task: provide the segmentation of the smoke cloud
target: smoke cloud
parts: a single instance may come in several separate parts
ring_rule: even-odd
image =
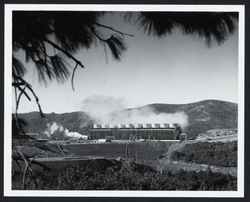
[[[88,136],[80,134],[81,133],[75,132],[71,132],[66,128],[65,130],[64,127],[62,125],[58,124],[55,122],[51,123],[53,124],[47,124],[47,128],[44,132],[44,134],[48,136],[49,137],[51,137],[51,135],[58,131],[63,133],[66,137],[81,138],[87,139],[88,137]]]
[[[121,123],[125,124],[134,123],[176,123],[180,124],[184,129],[188,124],[188,117],[185,112],[167,113],[156,113],[153,107],[148,107],[150,106],[140,108],[130,109],[126,109],[125,100],[121,98],[116,98],[112,97],[102,96],[95,95],[87,98],[83,101],[83,105],[82,110],[88,114],[92,118],[95,123],[106,124],[116,124]]]

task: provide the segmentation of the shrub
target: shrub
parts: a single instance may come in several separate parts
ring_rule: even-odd
[[[181,170],[176,173],[169,172],[164,174],[159,173],[147,166],[135,164],[131,164],[130,170],[123,166],[118,168],[110,167],[106,169],[99,170],[89,167],[71,167],[59,172],[49,173],[51,172],[41,173],[37,172],[35,175],[38,186],[36,188],[33,181],[29,175],[28,179],[28,189],[49,190],[204,190],[237,190],[237,178],[227,175],[218,174],[210,172],[189,172]],[[13,181],[13,189],[20,189],[21,180],[16,177]]]
[[[229,142],[225,143],[219,142],[218,143],[200,142],[191,144],[187,144],[179,151],[174,151],[171,155],[171,160],[182,161],[201,164],[206,164],[218,166],[231,167],[236,167],[237,165],[237,141],[233,141],[235,142]]]

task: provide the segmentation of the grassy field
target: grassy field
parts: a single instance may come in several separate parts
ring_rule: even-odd
[[[64,146],[64,148],[68,150],[75,156],[98,156],[109,158],[125,157],[128,153],[128,157],[135,159],[137,156],[137,160],[146,161],[153,161],[157,159],[157,157],[167,152],[170,145],[175,144],[174,142],[163,142],[157,141],[155,142],[131,142],[126,145],[125,143],[113,143],[87,144],[73,144]]]
[[[38,157],[38,161],[49,168],[53,170],[60,170],[71,166],[72,165],[86,166],[91,161],[87,161],[82,157],[98,157],[111,159],[115,159],[119,157],[126,158],[126,157],[132,160],[137,160],[138,163],[150,164],[156,161],[158,157],[166,153],[170,145],[177,144],[174,142],[167,142],[153,141],[151,142],[129,142],[126,147],[126,143],[122,142],[101,143],[97,144],[73,144],[65,145],[61,148],[70,152],[66,154],[60,153],[56,153],[45,151],[44,153],[49,154],[48,156],[53,158],[46,159],[47,158],[40,159],[40,161]],[[23,146],[23,151],[26,156],[35,156],[39,157],[43,154],[42,150],[37,148],[30,145]],[[33,163],[32,167],[38,170],[44,169],[42,167]],[[15,171],[19,171],[18,165],[14,161],[13,167]],[[56,144],[52,144],[51,148],[56,148]],[[19,161],[22,167],[24,166],[22,161]],[[54,157],[58,157],[62,160],[54,159]],[[72,159],[64,158],[62,157],[73,157]]]

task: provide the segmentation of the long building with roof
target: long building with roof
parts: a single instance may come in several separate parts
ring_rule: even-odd
[[[90,130],[90,138],[93,139],[101,139],[109,137],[113,137],[114,139],[121,140],[138,139],[159,140],[178,140],[180,139],[179,135],[180,135],[182,131],[180,126],[176,123],[172,124],[166,124],[168,123],[160,124],[142,124],[138,123],[140,124],[94,124]]]

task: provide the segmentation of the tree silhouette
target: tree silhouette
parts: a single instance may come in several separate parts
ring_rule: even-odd
[[[46,83],[47,80],[56,80],[61,83],[66,80],[71,76],[72,87],[74,91],[73,81],[75,72],[78,66],[85,67],[79,59],[73,56],[80,48],[88,49],[94,44],[101,44],[105,52],[110,51],[111,55],[117,60],[121,60],[122,55],[127,48],[125,41],[126,36],[130,37],[134,35],[122,32],[112,27],[100,23],[100,21],[108,12],[51,11],[13,11],[13,44],[12,69],[13,87],[15,88],[16,104],[17,104],[16,111],[17,111],[20,99],[23,94],[27,99],[31,100],[28,94],[28,90],[33,95],[38,105],[41,115],[43,114],[39,103],[39,100],[29,83],[23,79],[25,72],[30,71],[16,56],[17,51],[23,51],[25,55],[25,62],[33,62],[38,74],[39,81]],[[172,33],[174,29],[178,28],[186,35],[191,35],[206,39],[204,40],[209,47],[216,43],[219,45],[225,41],[229,35],[233,33],[237,26],[238,13],[234,12],[123,12],[121,14],[125,21],[135,24],[139,29],[143,29],[145,34],[158,37],[162,37]],[[65,58],[74,61],[75,65],[72,69]],[[108,37],[103,33],[108,30],[111,34]]]

